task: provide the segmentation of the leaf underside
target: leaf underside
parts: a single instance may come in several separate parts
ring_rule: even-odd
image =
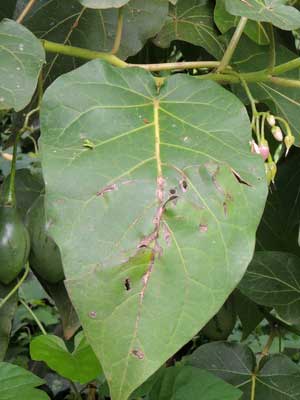
[[[100,361],[108,381],[113,400],[124,400],[172,355],[196,334],[218,310],[242,277],[253,254],[256,228],[260,219],[266,196],[263,161],[249,151],[250,126],[246,110],[237,98],[213,82],[199,81],[189,76],[175,75],[168,79],[158,94],[154,79],[148,72],[138,69],[116,69],[96,59],[73,72],[60,77],[46,92],[41,110],[42,146],[42,162],[46,185],[46,206],[52,234],[61,251],[66,278],[66,285],[84,328],[87,338]]]

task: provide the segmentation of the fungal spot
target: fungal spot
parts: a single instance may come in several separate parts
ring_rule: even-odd
[[[143,121],[145,124],[149,124],[151,122],[146,118],[144,118]]]
[[[176,189],[174,188],[169,190],[170,195],[172,195],[176,194]]]
[[[131,283],[129,278],[126,278],[124,282],[124,284],[126,291],[129,291],[131,288]]]
[[[231,168],[231,171],[233,175],[236,179],[239,182],[237,183],[243,184],[247,186],[252,187],[252,185],[247,182],[242,178],[241,177],[236,171]]]
[[[199,224],[199,231],[202,233],[206,233],[208,230],[208,225],[204,224]]]
[[[227,203],[225,202],[223,202],[224,215],[227,216]]]
[[[188,184],[187,184],[186,180],[181,180],[180,182],[180,186],[182,191],[185,192],[187,191]]]
[[[141,350],[135,349],[131,351],[131,354],[140,360],[144,359],[144,354]]]
[[[118,189],[117,185],[116,184],[112,184],[112,185],[107,186],[96,193],[97,196],[101,196],[108,192],[110,192]]]
[[[96,319],[97,315],[96,311],[90,311],[89,313],[89,317],[94,319],[95,317]]]

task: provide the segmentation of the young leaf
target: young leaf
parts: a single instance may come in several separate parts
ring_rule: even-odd
[[[217,59],[221,57],[224,51],[223,44],[219,41],[217,31],[215,28],[213,18],[213,7],[210,1],[206,0],[201,2],[197,0],[180,0],[174,5],[170,4],[168,17],[162,29],[157,36],[154,41],[157,46],[168,48],[173,40],[182,40],[204,48]]]
[[[14,316],[17,307],[18,297],[15,293],[0,309],[0,362],[4,359],[7,349],[9,341],[12,324],[12,320]],[[0,284],[0,301],[12,290],[16,282],[14,282],[8,286]]]
[[[96,59],[73,72],[60,77],[46,92],[41,111],[43,170],[47,184],[46,208],[52,221],[51,234],[61,249],[68,291],[93,348],[101,363],[109,383],[113,400],[124,400],[173,354],[196,334],[218,310],[241,278],[252,256],[256,230],[266,198],[266,187],[262,160],[249,150],[250,126],[246,110],[237,98],[213,82],[206,82],[182,75],[175,75],[166,81],[159,95],[152,75],[142,69],[118,69]],[[96,145],[93,149],[86,148],[83,144],[87,138]]]
[[[84,6],[90,8],[98,9],[113,8],[113,7],[118,8],[122,6],[123,6],[129,2],[129,0],[77,0]]]
[[[5,19],[0,22],[0,110],[14,108],[17,112],[24,108],[30,101],[35,90],[40,71],[45,60],[45,56],[43,48],[39,40],[28,30],[22,26],[11,20]]]
[[[236,27],[239,21],[240,17],[235,16],[230,14],[226,11],[224,0],[217,0],[216,5],[214,11],[214,20],[219,30],[224,33],[231,29],[231,28]],[[263,24],[264,23],[249,20],[246,25],[244,32],[247,36],[260,45],[265,45],[269,43],[269,36]]]
[[[300,378],[300,368],[286,356],[282,354],[276,354],[265,358],[261,364],[258,373],[255,373],[256,364],[254,355],[250,348],[244,345],[239,344],[215,342],[201,346],[189,357],[188,364],[206,370],[242,390],[244,394],[242,399],[267,400],[299,400]],[[254,393],[251,389],[255,379],[255,384]]]
[[[231,15],[243,16],[256,21],[263,21],[268,22],[284,30],[292,30],[300,28],[300,12],[294,7],[286,5],[287,1],[288,0],[225,0],[226,9]]]
[[[263,305],[273,307],[283,319],[292,324],[300,324],[300,300],[299,296],[300,290],[300,274],[299,265],[300,261],[299,257],[291,254],[279,252],[262,251],[256,252],[254,257],[248,268],[246,273],[241,282],[238,289],[243,293],[257,303]]]
[[[175,366],[177,367],[166,368],[160,380],[157,381],[148,396],[150,400],[221,400],[236,400],[241,398],[242,392],[212,374],[194,367],[188,366]]]
[[[75,350],[71,353],[69,352],[63,340],[57,336],[51,335],[42,335],[35,338],[31,341],[30,348],[30,352],[32,359],[45,362],[48,366],[62,376],[73,381],[85,384],[94,379],[101,374],[101,367],[94,353],[81,332],[75,336]]]
[[[0,400],[13,400],[21,397],[25,400],[50,400],[47,394],[43,391],[34,388],[41,385],[45,382],[30,372],[16,365],[11,364],[4,362],[0,362]]]

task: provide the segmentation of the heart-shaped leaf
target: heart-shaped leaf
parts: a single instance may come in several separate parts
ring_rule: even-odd
[[[77,0],[84,6],[90,8],[98,9],[113,8],[113,7],[118,8],[122,6],[123,6],[129,2],[129,0]]]
[[[256,21],[262,21],[269,22],[283,30],[292,30],[300,28],[300,12],[294,7],[287,5],[288,0],[225,0],[226,9],[231,15],[243,16]]]
[[[240,18],[236,16],[229,14],[226,10],[224,0],[217,0],[216,5],[214,11],[214,20],[219,30],[223,33],[225,33],[232,28],[237,26]],[[257,21],[253,21],[249,20],[246,25],[244,31],[245,34],[260,45],[265,45],[269,43],[269,36],[262,22]]]
[[[203,370],[189,366],[177,366],[170,368],[166,368],[160,380],[157,381],[149,394],[149,400],[220,400],[236,400],[241,398],[242,392],[213,375]]]
[[[72,353],[69,352],[63,340],[55,335],[42,335],[35,338],[30,342],[30,352],[32,359],[45,362],[49,367],[57,372],[62,376],[71,380],[85,384],[94,379],[101,374],[101,367],[96,357],[86,339],[81,332],[75,336],[75,347]]]
[[[50,400],[47,394],[43,391],[34,388],[41,385],[45,382],[30,372],[16,365],[11,364],[4,362],[0,362],[0,400],[12,400],[20,398],[20,393],[23,400]]]
[[[214,25],[213,14],[213,5],[209,0],[205,0],[200,2],[197,0],[180,0],[174,5],[170,4],[168,17],[162,29],[155,39],[155,44],[161,47],[169,47],[171,42],[174,40],[182,40],[204,48],[210,53],[218,59],[221,57],[224,51],[223,44],[219,41],[217,31]]]
[[[40,42],[32,33],[22,26],[11,20],[5,19],[0,22],[0,110],[13,108],[18,111],[24,108],[30,101],[35,90],[39,74],[42,66],[45,60],[45,56],[43,48]]]
[[[267,306],[274,307],[280,316],[285,320],[293,324],[300,324],[300,268],[299,270],[300,259],[296,255],[279,252],[262,251],[256,253],[245,274],[239,286],[240,290],[254,301],[259,304]]]
[[[248,346],[239,344],[216,342],[201,346],[189,357],[188,364],[201,369],[205,369],[231,384],[242,390],[244,394],[241,400],[283,400],[299,400],[300,378],[300,368],[286,356],[282,354],[276,354],[265,358],[260,365],[258,372],[255,372],[256,366],[255,356]]]
[[[141,69],[118,69],[96,60],[60,78],[46,91],[41,113],[43,170],[46,183],[46,209],[52,222],[51,233],[61,250],[68,291],[90,342],[101,363],[109,383],[113,400],[124,400],[173,354],[199,331],[218,310],[242,277],[253,254],[256,227],[260,219],[266,196],[265,172],[261,158],[252,154],[249,149],[250,125],[246,110],[236,97],[215,83],[176,74],[166,81],[159,94],[152,75]]]

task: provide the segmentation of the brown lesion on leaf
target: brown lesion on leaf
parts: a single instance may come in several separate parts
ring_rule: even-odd
[[[97,197],[102,196],[106,193],[111,192],[117,190],[118,190],[118,186],[116,184],[113,184],[109,185],[103,188],[96,193]]]
[[[239,173],[232,168],[231,167],[231,171],[233,175],[236,179],[239,182],[237,183],[243,184],[247,186],[252,187],[252,185],[243,179],[239,174]]]
[[[184,178],[180,180],[179,184],[182,191],[182,192],[186,193],[184,192],[187,192],[188,186],[187,180]]]
[[[202,233],[206,233],[208,230],[208,225],[206,224],[200,223],[199,226],[199,231]]]
[[[126,278],[124,282],[124,286],[126,290],[126,291],[130,291],[131,289],[131,282],[130,278]]]
[[[143,352],[139,349],[133,349],[131,352],[132,355],[140,360],[143,360],[145,356]]]

